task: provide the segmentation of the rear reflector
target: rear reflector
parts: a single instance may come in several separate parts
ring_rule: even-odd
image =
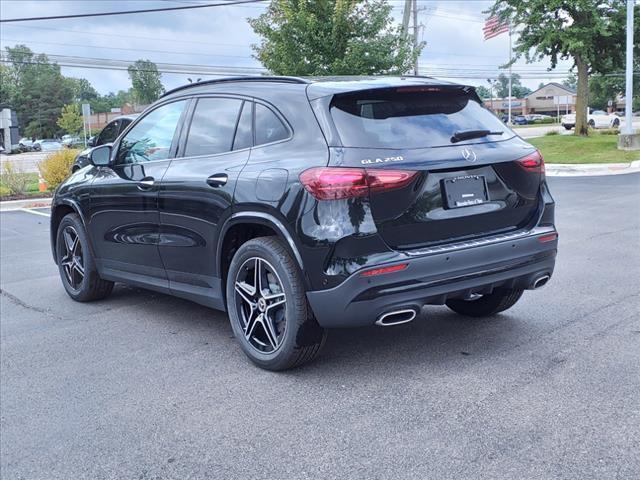
[[[361,273],[361,276],[366,277],[378,276],[379,275],[397,272],[404,270],[408,267],[407,263],[403,264],[399,264],[391,266],[383,267],[367,270]]]
[[[542,156],[537,149],[535,152],[528,155],[516,161],[523,169],[532,173],[545,173],[545,168],[544,161]]]
[[[558,234],[556,233],[551,233],[553,234],[549,234],[538,237],[538,241],[541,243],[545,243],[549,242],[554,241],[558,238]]]
[[[362,197],[367,196],[370,192],[375,193],[383,192],[404,187],[410,183],[418,172],[414,171],[378,169],[371,169],[332,167],[319,167],[306,170],[300,174],[300,180],[306,190],[319,200],[330,200]]]

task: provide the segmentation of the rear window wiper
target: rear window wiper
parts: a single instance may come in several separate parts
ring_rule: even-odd
[[[476,138],[480,138],[491,135],[501,135],[504,133],[501,131],[479,130],[463,130],[461,131],[456,131],[451,138],[451,143],[456,143],[462,141]]]

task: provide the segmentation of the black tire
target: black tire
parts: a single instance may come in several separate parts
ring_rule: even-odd
[[[486,317],[491,316],[511,308],[521,297],[523,293],[523,289],[496,289],[491,294],[483,295],[479,298],[472,300],[468,300],[452,299],[447,301],[446,304],[451,310],[462,315],[473,317]]]
[[[99,276],[84,227],[80,218],[77,214],[71,213],[63,217],[58,227],[56,242],[56,252],[59,271],[63,285],[69,296],[75,301],[84,302],[102,299],[108,296],[112,291],[114,282],[104,280]],[[73,238],[73,232],[75,232],[79,247],[72,256],[70,261],[69,248],[66,238]],[[81,275],[80,269],[84,270]]]
[[[616,118],[616,119],[613,120],[612,127],[614,128],[618,128],[620,125],[620,120]]]
[[[299,269],[283,244],[275,237],[260,237],[248,241],[241,245],[231,261],[227,277],[226,288],[227,308],[233,332],[244,352],[254,364],[262,368],[275,371],[294,368],[312,360],[320,351],[326,339],[326,331],[318,325],[307,303],[304,286]],[[275,312],[264,302],[260,306],[260,298],[277,297],[284,294],[284,306],[278,306]],[[256,269],[266,281],[267,288],[259,288],[255,275]],[[254,278],[252,286],[242,280]],[[272,333],[267,333],[269,325]],[[264,320],[261,324],[256,318]],[[253,288],[254,294],[249,293]]]
[[[593,119],[588,121],[588,126],[592,128],[595,128],[595,121]]]
[[[571,130],[573,127],[569,125],[564,125],[564,128],[567,130]]]

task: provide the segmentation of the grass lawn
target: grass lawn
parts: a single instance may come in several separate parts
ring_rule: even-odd
[[[640,151],[622,151],[617,149],[617,135],[604,135],[595,133],[587,137],[580,137],[573,135],[556,135],[527,139],[527,141],[538,148],[541,152],[546,163],[574,164],[585,163],[628,163],[635,160],[640,160]]]

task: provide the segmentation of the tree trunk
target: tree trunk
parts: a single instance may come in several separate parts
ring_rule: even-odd
[[[588,125],[587,121],[588,111],[588,65],[584,63],[580,56],[576,54],[575,60],[578,73],[577,77],[577,95],[575,109],[575,135],[586,136],[588,135]]]

